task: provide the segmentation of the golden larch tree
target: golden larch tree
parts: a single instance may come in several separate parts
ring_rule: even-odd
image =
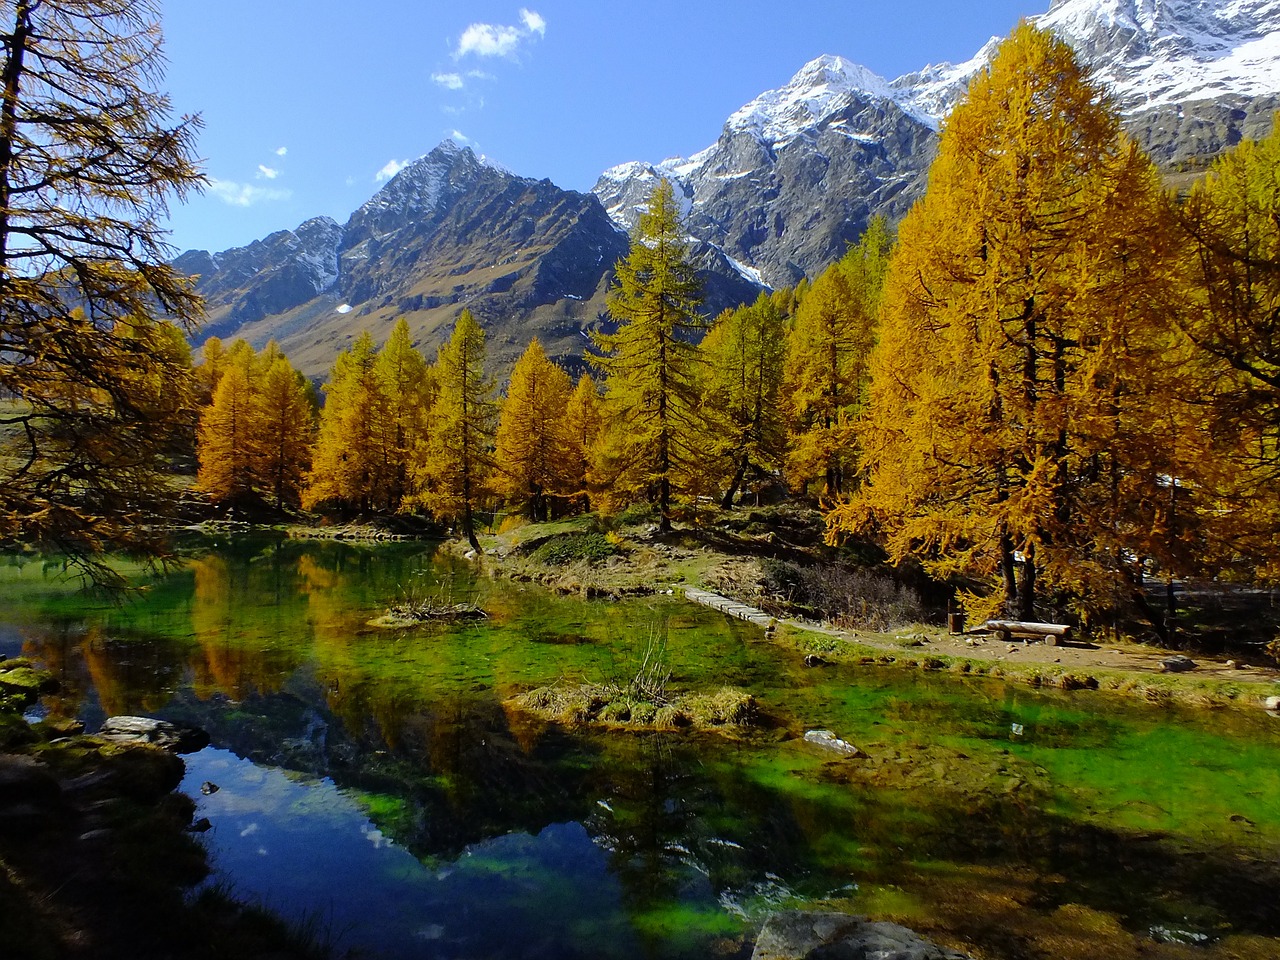
[[[842,260],[825,270],[804,294],[796,306],[787,353],[783,394],[790,426],[790,444],[786,467],[792,487],[802,492],[818,484],[827,498],[845,492],[855,461],[853,421],[862,402],[869,377],[868,364],[873,342],[890,244],[887,225],[883,217],[875,217],[859,242]]]
[[[859,427],[867,478],[858,494],[828,517],[833,540],[851,531],[879,533],[895,561],[916,556],[934,573],[992,577],[1005,612],[1033,620],[1041,586],[1089,611],[1113,605],[1121,580],[1141,575],[1132,562],[1165,536],[1161,479],[1184,477],[1187,466],[1168,434],[1177,359],[1166,314],[1178,306],[1158,178],[1150,162],[1122,136],[1117,116],[1064,43],[1024,22],[1001,47],[989,70],[975,78],[944,130],[926,194],[901,225],[884,294],[880,337],[871,358],[869,408]]]
[[[0,351],[0,542],[21,539],[62,551],[105,580],[114,575],[94,558],[108,548],[163,552],[156,516],[165,516],[169,426],[154,419],[172,411],[135,391],[162,380],[181,382],[189,375],[189,358],[156,346],[155,316],[167,316],[190,328],[202,312],[191,282],[172,267],[163,229],[168,199],[183,196],[203,183],[194,160],[195,119],[171,118],[170,100],[157,90],[164,64],[157,4],[142,0],[23,0],[0,9]]]
[[[212,500],[219,503],[235,501],[252,493],[257,485],[258,447],[260,435],[259,411],[255,401],[246,365],[229,364],[220,378],[211,403],[202,413],[197,446],[199,465],[197,487]]]
[[[383,463],[374,434],[381,406],[381,396],[374,373],[377,356],[372,336],[365,330],[336,360],[324,388],[325,402],[320,415],[319,431],[302,504],[306,510],[328,502],[351,509],[367,511],[381,505],[378,496]]]
[[[614,504],[645,498],[659,508],[662,530],[670,530],[670,507],[683,479],[702,470],[703,451],[695,441],[700,429],[699,356],[691,338],[707,326],[698,311],[700,284],[693,267],[671,184],[664,179],[655,187],[636,226],[628,256],[615,266],[615,284],[608,297],[609,315],[619,325],[613,334],[592,334],[601,355],[589,358],[605,375],[607,427],[596,467]]]
[[[439,519],[459,521],[464,535],[477,553],[481,548],[475,532],[474,511],[482,496],[492,464],[490,448],[493,442],[496,406],[493,400],[494,382],[485,375],[485,333],[469,310],[462,310],[450,340],[440,348],[433,373],[437,393],[429,415],[431,430],[415,468],[419,491],[416,499]]]
[[[1242,565],[1272,581],[1280,574],[1280,123],[1261,141],[1243,141],[1219,158],[1174,213],[1185,243],[1187,276],[1192,294],[1192,308],[1183,315],[1181,326],[1205,366],[1207,385],[1200,388],[1208,411],[1202,433],[1216,441],[1203,461],[1215,471],[1203,481],[1215,496],[1209,538],[1220,562]]]
[[[548,520],[551,497],[570,492],[568,446],[565,442],[565,414],[573,386],[567,373],[548,359],[539,340],[535,336],[512,370],[506,397],[502,403],[496,438],[494,485],[498,493],[512,503],[521,505],[533,520]]]
[[[591,508],[590,492],[592,464],[595,458],[595,450],[604,426],[603,402],[597,385],[589,373],[583,373],[568,400],[562,424],[565,456],[564,475],[568,495],[576,499],[582,511]]]
[[[263,494],[270,498],[277,510],[300,505],[316,431],[316,411],[312,392],[306,379],[281,355],[267,366],[255,393],[256,463],[253,473]]]
[[[416,450],[425,443],[428,431],[427,413],[433,400],[433,383],[425,358],[413,345],[407,321],[401,318],[395,325],[374,366],[373,375],[379,395],[375,408],[374,440],[379,460],[379,488],[375,496],[386,509],[394,511],[412,494],[411,469]]]
[[[718,460],[722,493],[721,508],[730,509],[750,471],[760,478],[775,474],[783,464],[787,447],[787,431],[782,409],[782,387],[787,347],[787,315],[774,297],[761,293],[754,304],[721,314],[700,346],[706,357],[707,383],[702,409],[712,435],[707,452]]]

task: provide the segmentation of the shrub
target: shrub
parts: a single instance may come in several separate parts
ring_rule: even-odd
[[[922,621],[925,617],[923,603],[915,591],[899,585],[890,575],[876,570],[825,563],[805,567],[789,561],[765,560],[762,564],[762,587],[775,606],[789,612],[805,612],[846,627],[879,631],[886,631],[903,624]]]
[[[530,560],[549,566],[562,566],[579,561],[592,562],[602,562],[618,553],[618,549],[605,535],[598,533],[567,533],[551,537],[539,544],[530,555]]]

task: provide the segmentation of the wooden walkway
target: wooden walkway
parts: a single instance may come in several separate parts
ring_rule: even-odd
[[[685,598],[742,620],[767,628],[776,622],[775,618],[758,609],[710,592],[689,587],[684,590]]]

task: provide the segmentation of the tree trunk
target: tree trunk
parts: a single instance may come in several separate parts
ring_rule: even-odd
[[[20,82],[24,72],[24,58],[32,31],[30,3],[26,0],[20,0],[16,5],[13,32],[2,77],[3,87],[3,104],[0,108],[0,286],[7,282],[10,195],[13,180],[11,173],[14,156],[14,141],[17,135],[17,118]]]
[[[1004,606],[1007,614],[1016,616],[1018,592],[1013,542],[1007,531],[1000,534],[1001,572],[1004,584]]]
[[[1027,622],[1036,620],[1035,607],[1036,581],[1037,574],[1034,545],[1030,545],[1024,553],[1020,581],[1018,585],[1019,618]]]
[[[743,454],[738,467],[729,487],[725,493],[720,504],[722,509],[731,510],[750,463],[749,455]]]

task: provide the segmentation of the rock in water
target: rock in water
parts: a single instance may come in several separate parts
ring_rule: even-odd
[[[865,918],[833,912],[782,911],[769,917],[757,941],[751,960],[818,960],[822,958],[873,958],[877,960],[971,960],[966,955],[942,948],[920,937],[909,929],[893,923],[869,921]]]
[[[804,737],[805,741],[835,752],[847,757],[857,757],[863,755],[861,750],[854,745],[835,736],[834,732],[827,730],[810,730],[805,733]]]
[[[210,743],[208,733],[196,728],[181,726],[165,721],[144,717],[118,716],[108,718],[97,733],[99,737],[118,743],[143,743],[156,745],[175,753],[191,753],[202,749]]]

